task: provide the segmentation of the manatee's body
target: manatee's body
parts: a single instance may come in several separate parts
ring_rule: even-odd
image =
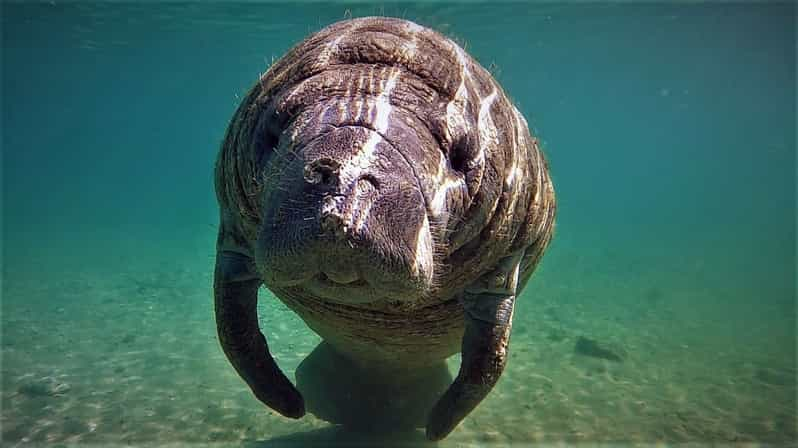
[[[533,272],[553,232],[555,200],[546,162],[523,117],[488,72],[451,40],[408,21],[385,18],[363,18],[336,23],[305,39],[271,67],[249,92],[231,122],[216,165],[216,186],[221,212],[215,287],[217,322],[221,343],[232,364],[262,401],[287,416],[304,415],[303,399],[275,364],[258,329],[256,311],[257,289],[262,283],[304,320],[336,353],[360,366],[380,372],[411,371],[431,366],[462,349],[463,362],[457,379],[431,412],[427,432],[432,439],[444,437],[492,388],[505,366],[514,299]]]

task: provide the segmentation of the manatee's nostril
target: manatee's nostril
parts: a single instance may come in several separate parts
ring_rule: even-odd
[[[358,179],[358,186],[362,189],[366,189],[370,187],[374,189],[379,189],[379,183],[377,179],[373,175],[369,174],[363,174]]]
[[[303,173],[305,181],[311,184],[320,184],[329,186],[333,186],[337,185],[340,165],[337,161],[326,158],[321,158],[305,165]]]

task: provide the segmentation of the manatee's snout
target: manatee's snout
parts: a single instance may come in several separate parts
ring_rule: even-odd
[[[303,176],[306,183],[316,186],[320,190],[321,198],[318,209],[318,218],[321,233],[340,241],[348,239],[361,239],[368,236],[361,234],[366,221],[366,216],[379,192],[379,183],[373,174],[360,174],[350,186],[341,182],[340,173],[341,164],[334,160],[327,158],[321,158],[305,165]]]
[[[315,160],[305,165],[303,172],[304,181],[308,184],[318,187],[322,195],[318,213],[318,219],[322,233],[333,235],[340,240],[345,238],[351,227],[351,223],[347,222],[346,215],[342,206],[346,195],[340,192],[340,162],[324,157]]]
[[[275,211],[266,215],[265,230],[259,239],[265,282],[271,287],[299,287],[325,299],[347,302],[368,302],[383,299],[416,300],[431,287],[433,275],[433,241],[424,199],[413,171],[401,154],[368,129],[342,128],[317,138],[310,144],[304,146],[293,170],[289,169],[282,172],[283,195],[270,201],[268,208]]]
[[[364,228],[367,216],[378,193],[378,184],[373,174],[360,174],[351,186],[341,181],[341,163],[332,159],[323,157],[306,164],[303,171],[304,181],[318,189],[320,194],[320,200],[317,204],[320,242],[324,249],[334,251],[347,250],[336,246],[348,243],[353,252],[358,251],[354,246],[355,242],[370,244],[368,229]],[[339,284],[353,284],[357,282],[364,282],[362,269],[344,255],[319,266],[320,279]],[[351,258],[358,260],[356,254]]]

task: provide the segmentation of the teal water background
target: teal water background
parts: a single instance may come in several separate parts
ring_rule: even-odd
[[[207,371],[208,384],[233,369],[222,362],[213,335],[210,284],[217,217],[211,169],[227,124],[241,96],[273,60],[306,35],[344,17],[383,14],[409,18],[454,37],[485,66],[495,65],[494,73],[543,142],[559,198],[556,237],[518,307],[513,347],[547,342],[533,337],[542,312],[557,316],[566,341],[582,333],[626,346],[630,358],[652,356],[640,364],[653,371],[672,371],[677,365],[696,366],[670,384],[689,391],[695,370],[705,375],[746,365],[764,383],[726,384],[726,391],[768,398],[771,407],[739,399],[715,404],[718,409],[698,409],[691,430],[657,430],[633,419],[613,420],[613,410],[598,411],[601,421],[579,423],[583,439],[564,429],[542,441],[625,440],[623,433],[597,427],[629,424],[629,438],[644,441],[795,441],[796,149],[796,8],[793,3],[423,4],[342,4],[53,3],[2,3],[2,28],[3,436],[6,441],[83,442],[169,441],[264,440],[309,429],[287,421],[275,431],[236,432],[235,416],[211,434],[200,419],[190,433],[170,427],[169,410],[157,408],[152,418],[164,421],[160,432],[146,430],[147,413],[114,427],[63,420],[92,418],[79,395],[108,384],[103,373],[76,378],[71,364],[114,358],[110,349],[71,338],[149,337],[139,352],[192,349],[189,368]],[[70,378],[70,391],[20,408],[31,394],[17,380],[50,375],[35,369],[48,365]],[[262,412],[258,403],[240,394],[242,385],[226,375],[220,395],[236,395],[250,413]],[[182,345],[170,332],[190,322],[204,337]],[[521,351],[516,366],[548,377],[543,360],[527,359]],[[89,297],[110,287],[124,292],[110,303]],[[697,347],[690,356],[657,351],[657,347]],[[653,325],[661,329],[642,346],[633,341]],[[135,394],[145,404],[160,399],[143,386]],[[174,379],[183,369],[141,369]],[[561,315],[578,308],[583,328]],[[75,409],[57,405],[62,395],[73,396]],[[307,332],[298,321],[285,317],[297,334]],[[523,418],[507,424],[504,433],[525,425]],[[182,389],[170,383],[177,398],[197,392]],[[58,356],[71,344],[78,347],[72,357]],[[502,405],[483,403],[501,418]],[[175,339],[172,345],[159,345],[159,336]],[[215,357],[210,368],[197,353]],[[480,440],[476,429],[461,442]],[[522,369],[510,374],[523,383]],[[546,363],[559,365],[556,352]],[[130,314],[148,318],[143,325]],[[519,432],[511,442],[525,441]]]

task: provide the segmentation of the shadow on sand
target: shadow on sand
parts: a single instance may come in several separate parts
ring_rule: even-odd
[[[388,370],[364,369],[336,353],[329,344],[323,342],[296,368],[297,387],[304,397],[307,411],[332,425],[328,427],[279,437],[263,441],[252,441],[244,446],[251,447],[430,447],[438,445],[426,439],[423,428],[432,405],[452,382],[452,377],[444,362],[422,369]]]
[[[331,426],[331,427],[300,433],[293,434],[262,441],[254,441],[243,444],[247,448],[265,448],[334,447],[430,447],[437,446],[437,443],[428,441],[422,430],[411,430],[400,432],[369,433],[353,431],[342,426]]]

